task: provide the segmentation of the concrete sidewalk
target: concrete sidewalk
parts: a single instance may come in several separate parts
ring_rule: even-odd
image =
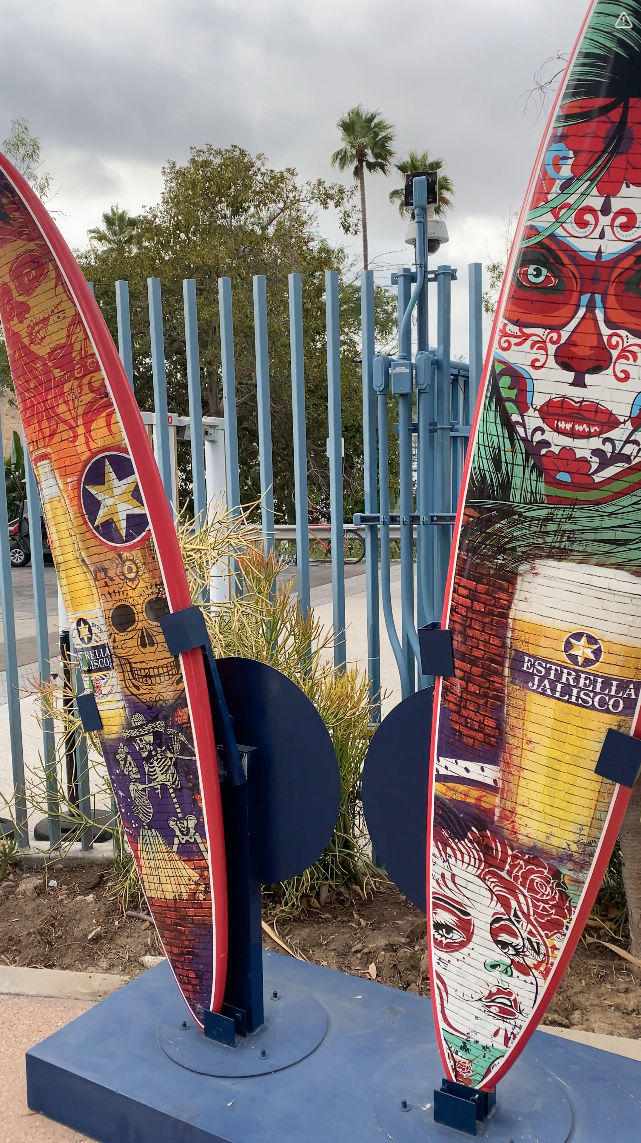
[[[91,1005],[126,982],[124,978],[107,974],[66,972],[0,966],[0,1025],[3,1031],[0,1143],[90,1143],[88,1137],[65,1128],[29,1110],[26,1103],[25,1051],[85,1012]],[[641,1041],[542,1026],[542,1031],[633,1059],[641,1060]]]

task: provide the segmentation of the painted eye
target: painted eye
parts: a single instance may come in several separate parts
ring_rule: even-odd
[[[523,951],[524,945],[523,937],[520,931],[512,922],[507,919],[500,918],[492,921],[490,927],[491,935],[494,942],[501,952],[512,957],[520,955]]]
[[[433,926],[434,934],[444,941],[455,941],[464,939],[462,933],[452,925],[445,922],[440,922],[436,921]]]
[[[547,266],[535,263],[523,265],[518,269],[517,274],[520,284],[528,288],[550,288],[558,285],[558,279],[550,270]]]
[[[148,620],[152,622],[157,622],[160,618],[168,613],[168,605],[165,597],[156,597],[148,601],[145,606],[145,614]]]
[[[123,633],[131,628],[136,623],[136,613],[128,604],[120,604],[115,607],[111,614],[111,621],[114,628],[118,633]]]

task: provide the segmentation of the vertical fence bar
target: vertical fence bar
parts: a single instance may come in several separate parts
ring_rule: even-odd
[[[200,373],[196,287],[195,279],[183,280],[183,294],[188,392],[190,427],[190,444],[193,490],[194,516],[197,530],[207,522],[207,499],[205,473],[203,424]]]
[[[267,555],[274,549],[274,503],[272,437],[268,339],[266,288],[266,280],[264,275],[258,275],[253,277],[253,292],[258,428],[261,501],[261,516],[263,545]]]
[[[32,465],[25,445],[25,477],[29,526],[33,590],[39,675],[42,684],[48,683],[51,675],[42,537],[40,498]],[[59,790],[55,763],[55,742],[53,720],[46,712],[42,703],[43,756],[46,780],[47,804],[50,848],[55,848],[61,843]]]
[[[229,510],[233,513],[240,512],[240,493],[235,368],[231,278],[219,278],[219,306],[221,337],[221,353],[225,431],[226,485]]]
[[[326,297],[328,408],[330,499],[334,653],[334,666],[341,671],[346,667],[345,592],[343,509],[343,475],[341,402],[339,295],[339,280],[337,271],[329,271],[325,273]]]
[[[470,419],[474,416],[475,405],[483,367],[483,315],[482,292],[482,263],[471,263],[468,269],[469,309],[469,413]]]
[[[438,513],[450,513],[452,509],[451,410],[451,290],[452,272],[450,266],[439,266],[437,273],[438,307],[437,321],[438,331],[438,362],[435,401],[436,438],[435,475],[436,509]],[[439,524],[435,527],[436,539],[434,586],[435,590],[435,613],[441,615],[449,559],[451,524]]]
[[[412,638],[414,623],[414,532],[411,520],[412,508],[412,392],[398,396],[398,437],[399,459],[401,572],[402,632],[402,643],[410,694],[415,690],[415,661],[412,646]],[[412,271],[404,267],[398,274],[398,295],[399,357],[407,361],[409,371],[411,371],[411,324],[403,319],[410,301],[412,282]]]
[[[132,389],[134,388],[133,364],[130,313],[129,291],[128,282],[123,280],[118,280],[115,284],[116,300],[117,330],[119,354]]]
[[[297,590],[299,603],[302,613],[307,615],[310,605],[310,581],[309,548],[307,469],[307,451],[305,413],[304,357],[302,303],[302,283],[300,274],[289,274],[289,287],[290,346],[292,397],[296,530],[297,570]]]
[[[378,510],[377,477],[378,472],[377,455],[376,402],[373,385],[373,361],[375,349],[375,307],[373,270],[361,272],[361,330],[364,480],[364,513],[375,515]],[[379,606],[379,541],[377,524],[372,524],[365,527],[366,565],[366,604],[369,689],[374,721],[380,721],[380,629]]]
[[[11,755],[14,792],[13,797],[13,812],[16,828],[16,840],[19,848],[28,848],[27,806],[25,794],[25,779],[20,700],[13,589],[11,573],[8,513],[5,480],[0,489],[0,604],[2,612],[5,670],[9,724],[9,744]],[[0,440],[2,440],[2,424],[0,416]]]
[[[377,401],[378,423],[379,474],[380,518],[381,578],[381,598],[386,629],[390,644],[397,664],[401,686],[402,698],[407,697],[411,692],[406,655],[397,634],[393,613],[391,597],[390,562],[390,522],[388,421],[388,411],[387,398],[384,393],[379,393]]]
[[[156,457],[165,492],[170,503],[172,499],[172,460],[169,434],[167,396],[162,309],[161,284],[159,278],[148,278],[148,302],[149,310],[155,419],[154,436]]]
[[[76,751],[76,765],[78,800],[78,808],[81,815],[84,819],[90,819],[92,815],[90,783],[89,757],[86,734],[79,734],[77,738]],[[81,838],[81,847],[83,851],[89,851],[93,849],[93,832],[91,828],[83,831]],[[73,668],[73,688],[76,695],[83,690],[82,678],[78,669]]]
[[[240,514],[240,490],[235,367],[232,300],[232,284],[230,278],[226,277],[218,279],[221,347],[221,365],[223,389],[223,403],[225,427],[224,435],[227,500],[228,510],[235,515]],[[232,596],[240,590],[238,562],[232,559],[230,588]]]

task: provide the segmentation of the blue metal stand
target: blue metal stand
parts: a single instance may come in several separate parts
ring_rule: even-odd
[[[234,1048],[225,1047],[182,1027],[185,1006],[166,962],[144,974],[26,1053],[28,1106],[102,1143],[329,1143],[375,1143],[386,1139],[399,1143],[452,1143],[464,1137],[434,1120],[434,1082],[442,1073],[427,999],[272,953],[264,953],[266,1019],[262,1029]],[[492,1143],[596,1143],[636,1140],[641,1119],[641,1063],[538,1032],[502,1082],[500,1104],[485,1122],[477,1121],[477,1136]],[[298,1062],[287,1064],[284,1038],[300,1035]],[[271,998],[273,992],[292,1001],[290,1011]],[[318,1007],[304,1009],[305,997]]]
[[[202,613],[196,606],[164,616],[160,621],[168,648],[175,655],[202,647],[218,753],[226,859],[228,899],[228,963],[224,1001],[220,1013],[204,1013],[204,1035],[229,1047],[260,1029],[265,1019],[262,966],[261,884],[276,882],[301,872],[317,858],[331,837],[339,806],[340,782],[334,747],[320,715],[298,687],[267,664],[241,659],[215,660]]]

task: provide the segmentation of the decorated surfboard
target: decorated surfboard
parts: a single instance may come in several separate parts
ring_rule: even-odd
[[[544,1012],[585,924],[622,821],[631,790],[594,773],[608,728],[638,736],[641,681],[641,0],[597,0],[591,6],[565,76],[528,188],[498,307],[470,442],[448,581],[443,626],[452,629],[456,674],[437,683],[432,736],[432,776],[428,813],[428,924],[434,1018],[446,1077],[480,1089],[492,1089],[516,1059]]]
[[[101,721],[100,742],[120,814],[158,932],[183,996],[196,1020],[203,1024],[203,1012],[221,1007],[225,981],[227,949],[226,871],[217,759],[201,653],[198,649],[174,658],[168,651],[159,622],[163,614],[190,606],[188,586],[170,510],[148,438],[121,362],[88,285],[49,215],[19,173],[0,156],[0,314],[17,400],[36,477],[73,643],[86,691],[93,692]]]

